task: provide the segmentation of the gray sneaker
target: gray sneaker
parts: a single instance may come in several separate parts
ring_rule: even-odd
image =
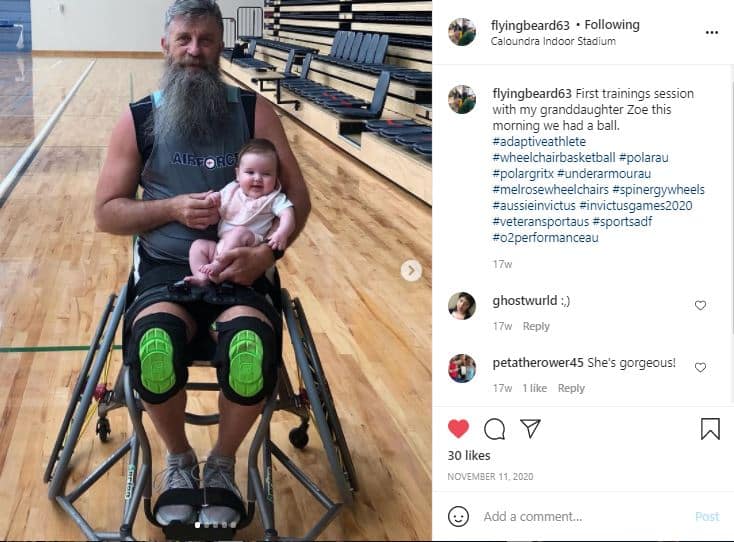
[[[168,454],[166,460],[166,467],[162,474],[162,492],[171,489],[193,489],[199,487],[198,478],[198,463],[194,450],[176,454]],[[156,514],[156,520],[162,525],[168,525],[175,520],[184,523],[193,523],[196,519],[194,508],[189,504],[160,506]]]
[[[242,497],[235,483],[235,475],[234,471],[235,459],[226,457],[216,456],[210,456],[205,463],[203,473],[203,484],[204,488],[223,488],[233,492],[241,501]],[[206,524],[235,524],[239,522],[240,517],[237,511],[228,507],[222,506],[208,506],[201,509],[199,517],[200,522]]]

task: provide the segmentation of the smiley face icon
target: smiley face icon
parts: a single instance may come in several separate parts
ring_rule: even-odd
[[[449,511],[448,516],[448,520],[451,525],[455,527],[463,527],[468,523],[469,519],[469,514],[467,509],[462,506],[453,506]]]

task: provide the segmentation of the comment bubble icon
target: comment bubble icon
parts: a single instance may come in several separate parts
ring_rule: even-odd
[[[484,432],[487,437],[491,440],[505,440],[505,427],[504,423],[501,419],[497,418],[491,418],[484,424]]]

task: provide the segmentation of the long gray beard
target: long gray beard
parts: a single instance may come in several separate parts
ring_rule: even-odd
[[[207,143],[212,141],[218,129],[228,115],[226,86],[220,79],[219,69],[217,65],[208,66],[204,69],[191,71],[184,66],[169,62],[166,66],[161,81],[161,87],[163,100],[155,110],[155,114],[150,116],[146,128],[158,141],[171,135],[176,135],[185,139]]]

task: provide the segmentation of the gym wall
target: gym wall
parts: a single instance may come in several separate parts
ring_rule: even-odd
[[[172,0],[30,0],[32,23],[38,37],[33,43],[33,51],[99,51],[122,52],[156,52],[160,50],[159,40],[162,33],[164,11]],[[237,6],[263,6],[263,0],[219,0],[219,4],[225,17],[235,17]]]

